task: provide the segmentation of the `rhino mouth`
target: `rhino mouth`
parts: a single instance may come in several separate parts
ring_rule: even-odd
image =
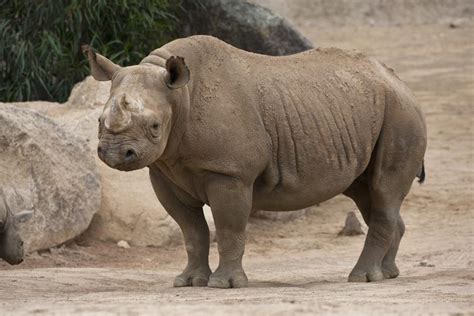
[[[3,249],[0,253],[0,259],[1,259],[5,260],[8,264],[13,265],[17,265],[23,262],[24,258],[23,260],[24,254],[23,245],[17,247],[19,247],[19,248],[15,250],[7,250]]]
[[[133,170],[141,168],[141,159],[140,155],[136,150],[132,148],[128,148],[124,150],[111,149],[106,143],[102,143],[98,146],[97,153],[99,157],[105,164],[114,169],[122,170],[127,171]]]
[[[3,258],[8,264],[12,265],[16,265],[20,264],[25,260],[22,258],[17,258],[13,259],[11,258]]]
[[[130,163],[122,163],[114,165],[110,165],[106,162],[107,165],[112,168],[121,171],[132,171],[140,169],[144,167],[145,166],[141,166],[141,164],[137,161],[138,162]]]

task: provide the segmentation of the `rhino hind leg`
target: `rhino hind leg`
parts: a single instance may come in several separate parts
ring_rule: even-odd
[[[400,215],[398,215],[398,221],[397,226],[393,231],[390,243],[388,249],[383,257],[381,264],[369,264],[364,267],[362,263],[355,269],[349,278],[349,281],[359,282],[374,281],[381,279],[396,278],[399,274],[399,270],[395,263],[395,259],[401,239],[405,230],[405,225]],[[371,194],[366,173],[363,174],[343,193],[354,201],[361,213],[366,224],[370,227],[372,202],[371,201]],[[374,236],[367,237],[374,240]],[[369,241],[372,245],[373,240]]]
[[[357,263],[350,274],[348,280],[351,282],[367,282],[377,281],[398,276],[398,269],[395,263],[395,258],[401,237],[398,226],[400,205],[398,202],[388,203],[383,197],[377,198],[373,198],[375,194],[369,190],[370,202],[368,208],[361,210],[362,214],[366,214],[365,218],[369,228],[364,247]],[[358,202],[359,206],[362,203]]]
[[[395,235],[393,238],[392,243],[384,258],[382,262],[382,271],[385,279],[392,278],[396,278],[399,274],[399,270],[395,262],[395,260],[398,250],[401,239],[405,231],[405,225],[401,216],[399,216],[397,225],[397,229],[395,231]]]
[[[376,281],[384,279],[384,274],[382,270],[382,262],[390,246],[392,232],[388,223],[389,221],[387,216],[372,216],[372,201],[369,187],[366,180],[362,175],[361,178],[357,179],[344,194],[353,199],[360,211],[369,229],[363,250],[356,265],[350,274],[348,280],[350,282],[359,282]]]
[[[351,186],[345,193],[355,201],[362,213],[369,228],[364,247],[358,261],[349,276],[349,281],[359,282],[374,281],[397,277],[399,273],[395,261],[400,241],[406,228],[400,215],[400,207],[423,163],[423,158],[426,147],[426,140],[423,129],[419,128],[419,123],[414,119],[407,118],[404,124],[413,128],[398,129],[396,122],[386,121],[373,153],[371,160],[367,169]]]

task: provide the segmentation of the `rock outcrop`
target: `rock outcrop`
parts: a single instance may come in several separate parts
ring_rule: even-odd
[[[100,178],[91,151],[85,140],[62,128],[58,124],[35,111],[7,104],[0,104],[0,186],[3,190],[8,204],[14,213],[24,210],[33,210],[34,214],[32,219],[22,225],[20,233],[25,243],[25,251],[31,251],[53,247],[72,239],[82,233],[88,228],[93,216],[100,206],[101,198],[101,189]]]
[[[289,55],[310,49],[314,46],[284,19],[262,6],[245,1],[227,0],[184,0],[181,5],[185,11],[180,18],[181,29],[180,36],[187,36],[199,34],[212,35],[232,45],[245,50],[266,55]]]

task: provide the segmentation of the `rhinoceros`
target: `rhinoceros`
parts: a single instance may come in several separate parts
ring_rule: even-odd
[[[33,215],[33,211],[27,210],[17,213],[14,215],[10,209],[6,201],[2,190],[0,190],[0,258],[12,265],[20,264],[23,260],[24,254],[23,241],[18,231],[18,224],[27,220]]]
[[[251,210],[288,211],[312,206],[342,193],[354,200],[369,228],[365,244],[359,259],[349,276],[347,281],[364,282],[398,277],[399,271],[394,261],[405,228],[400,213],[400,207],[415,178],[424,179],[424,157],[427,141],[425,121],[413,95],[390,68],[373,58],[356,51],[333,48],[319,48],[288,56],[274,57],[245,52],[211,36],[194,36],[175,40],[153,51],[137,65],[121,67],[87,46],[83,48],[88,57],[93,77],[101,81],[111,80],[110,96],[99,119],[99,135],[98,156],[110,167],[124,171],[148,167],[152,185],[160,202],[179,225],[183,233],[189,262],[183,272],[174,279],[174,286],[245,287],[249,282],[242,266],[245,243],[245,229]],[[212,273],[208,265],[209,245],[209,232],[202,208],[204,204],[210,205],[215,223],[219,257],[218,268]]]

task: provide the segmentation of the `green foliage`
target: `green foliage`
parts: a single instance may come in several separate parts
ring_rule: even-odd
[[[90,73],[86,58],[81,51],[81,44],[89,44],[99,52],[119,64],[124,65],[135,64],[151,51],[170,40],[177,22],[175,15],[178,6],[166,0],[43,0],[0,0],[0,101],[51,100],[62,102],[66,100],[74,84]]]

